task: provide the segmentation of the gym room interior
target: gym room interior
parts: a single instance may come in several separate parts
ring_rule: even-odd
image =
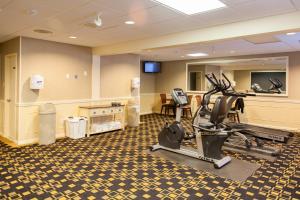
[[[300,199],[300,45],[300,0],[0,0],[0,185],[0,199],[211,199],[282,199],[293,200]]]

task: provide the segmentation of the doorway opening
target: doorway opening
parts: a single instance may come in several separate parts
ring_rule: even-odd
[[[4,120],[3,121],[4,137],[13,141],[17,141],[17,125],[16,109],[17,89],[17,54],[10,54],[5,56],[4,63],[5,66],[4,71],[4,103],[4,117],[3,115]]]

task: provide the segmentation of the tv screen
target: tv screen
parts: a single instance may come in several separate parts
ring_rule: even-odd
[[[160,72],[161,64],[160,62],[149,61],[145,61],[143,64],[144,68],[144,72],[147,73],[156,73]]]

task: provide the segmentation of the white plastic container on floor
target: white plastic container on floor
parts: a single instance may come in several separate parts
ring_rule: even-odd
[[[66,121],[66,133],[67,137],[69,137],[73,139],[77,139],[85,137],[86,133],[87,121],[87,119],[83,117],[69,117]]]

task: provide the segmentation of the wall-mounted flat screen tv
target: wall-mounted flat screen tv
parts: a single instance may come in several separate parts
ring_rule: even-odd
[[[161,70],[161,64],[160,62],[150,61],[144,61],[143,64],[144,73],[159,73]]]

